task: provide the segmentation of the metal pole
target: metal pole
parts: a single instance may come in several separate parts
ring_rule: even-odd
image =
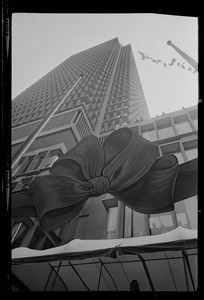
[[[72,91],[81,79],[82,79],[83,75],[80,75],[80,76],[73,86],[72,87],[61,101],[58,102],[60,103],[56,103],[51,111],[41,122],[33,131],[27,138],[19,148],[13,156],[12,170],[17,163],[29,147],[38,135],[49,121],[54,114],[62,104]]]
[[[169,45],[177,51],[191,66],[197,71],[198,71],[198,63],[188,55],[177,47],[169,40],[167,43],[167,45]]]

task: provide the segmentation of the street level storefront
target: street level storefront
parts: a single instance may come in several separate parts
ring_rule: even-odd
[[[197,291],[197,230],[185,229],[187,228],[179,227],[171,231],[158,235],[118,239],[102,240],[84,240],[76,239],[62,246],[43,250],[35,250],[22,247],[18,248],[12,250],[12,291],[24,290],[29,291],[130,291],[130,285],[133,280],[137,281],[139,285],[139,291]]]

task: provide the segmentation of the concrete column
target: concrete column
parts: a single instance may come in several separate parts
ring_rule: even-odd
[[[172,116],[170,116],[171,122],[172,127],[176,136],[178,136],[179,135],[176,127],[173,120]]]

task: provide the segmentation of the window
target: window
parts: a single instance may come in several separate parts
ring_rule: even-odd
[[[158,130],[159,138],[162,139],[163,139],[174,136],[174,134],[175,136],[174,131],[172,127],[167,127],[159,129]]]
[[[51,167],[53,164],[53,163],[60,157],[56,154],[53,155],[52,154],[48,161],[45,165],[44,167],[47,168],[47,167]]]
[[[103,125],[102,125],[101,129],[101,133],[104,132],[105,128],[105,124]]]
[[[184,201],[180,201],[174,204],[175,210],[178,226],[186,227],[187,228],[191,228],[190,222],[188,216],[185,203]]]
[[[108,212],[108,219],[107,226],[106,237],[107,239],[111,239],[116,238],[117,231],[116,233],[117,225],[117,216],[118,208],[117,206],[115,207],[109,207]]]
[[[142,136],[146,139],[150,141],[154,141],[157,140],[156,131],[154,130],[152,131],[146,132],[142,132]]]
[[[188,223],[186,216],[186,214],[184,213],[179,213],[175,215],[177,216],[177,218],[178,226],[187,227]]]
[[[174,142],[176,143],[170,143],[162,145],[161,144],[161,148],[160,146],[163,155],[168,154],[173,154],[177,155],[178,152],[179,154],[181,152],[180,147],[180,146],[179,142]],[[181,155],[178,154],[178,158],[179,160],[179,156]]]
[[[109,116],[109,120],[111,120],[115,117],[114,116],[112,112]]]
[[[145,215],[136,211],[133,210],[127,206],[125,206],[125,212],[124,233],[124,237],[128,237],[143,236],[148,234],[147,231],[147,229]]]
[[[121,110],[122,106],[122,104],[120,102],[117,106],[117,109],[120,110]]]
[[[164,233],[174,229],[173,219],[171,213],[162,213],[164,214],[160,214],[150,215],[149,220],[149,224],[151,232],[151,235],[154,235]]]
[[[12,171],[12,176],[16,175],[19,171],[22,166],[23,161],[27,158],[26,157],[22,157],[19,162],[15,167],[13,173]]]
[[[115,129],[121,128],[120,127],[120,120],[116,120],[115,123]]]
[[[131,209],[127,206],[125,206],[125,224],[124,233],[124,237],[131,237],[133,234],[132,229],[133,231],[132,220],[133,222],[132,213],[132,209]]]
[[[136,211],[133,211],[133,216],[132,214],[133,220],[133,237],[139,236],[143,236],[148,234],[147,229],[147,220],[146,215],[143,214]]]
[[[22,168],[20,168],[19,173],[25,173],[31,164],[35,157],[35,155],[31,156],[27,156],[23,163],[22,164]]]
[[[123,112],[123,116],[127,116],[128,114],[128,109],[124,109]]]
[[[33,169],[32,170],[38,169],[40,166],[43,160],[48,152],[49,151],[43,151],[45,152],[41,152],[38,154],[33,162],[32,166],[29,166]]]
[[[110,123],[107,123],[107,130],[111,130],[112,128],[112,122],[108,122]]]
[[[21,158],[21,161],[20,159],[19,163],[14,170],[12,176],[15,176],[20,174],[34,171],[40,168],[40,169],[48,167],[50,167],[63,153],[61,149],[61,148],[56,149],[56,146],[54,146],[52,147],[55,149],[51,150],[47,150],[43,151],[37,150],[40,152],[33,155],[29,155],[25,157]],[[60,146],[62,145],[61,144],[57,145],[58,146],[63,147],[66,148],[64,146]]]
[[[194,197],[190,197],[182,201],[178,202],[174,204],[176,214],[178,223],[180,223],[178,225],[188,228],[197,229],[197,214],[198,210],[197,203],[197,196],[192,196]]]
[[[17,223],[13,226],[12,231],[12,248],[15,248],[20,247],[21,243],[22,242],[25,235],[25,232],[29,229],[27,225],[24,223]]]
[[[198,157],[198,149],[196,148],[192,149],[190,149],[185,151],[186,155],[188,159],[189,160],[190,160],[194,159]]]
[[[128,118],[123,118],[122,121],[123,125],[126,126],[127,126],[129,122],[128,123]]]
[[[188,121],[186,121],[184,122],[175,124],[176,128],[178,132],[178,134],[184,134],[190,132],[192,132],[192,130]]]
[[[198,119],[194,119],[192,120],[197,130],[198,128]]]
[[[117,111],[116,114],[116,118],[120,118],[121,116],[121,111]]]
[[[180,152],[176,152],[178,153],[171,153],[173,154],[177,157],[179,164],[180,164],[184,163],[184,159],[182,153]]]

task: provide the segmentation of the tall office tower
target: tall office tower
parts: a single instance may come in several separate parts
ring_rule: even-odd
[[[149,118],[148,110],[136,66],[130,45],[122,47],[117,38],[111,40],[76,54],[66,60],[15,98],[12,103],[13,107],[12,112],[12,127],[22,126],[31,122],[42,119],[53,106],[56,102],[61,100],[66,94],[72,85],[78,78],[80,74],[83,74],[83,78],[67,98],[64,103],[57,112],[57,114],[68,111],[76,111],[81,112],[80,107],[83,111],[84,115],[88,122],[88,130],[81,135],[93,133],[97,134],[101,131],[108,131],[121,126],[129,124],[135,118]],[[30,130],[34,129],[31,125]]]

